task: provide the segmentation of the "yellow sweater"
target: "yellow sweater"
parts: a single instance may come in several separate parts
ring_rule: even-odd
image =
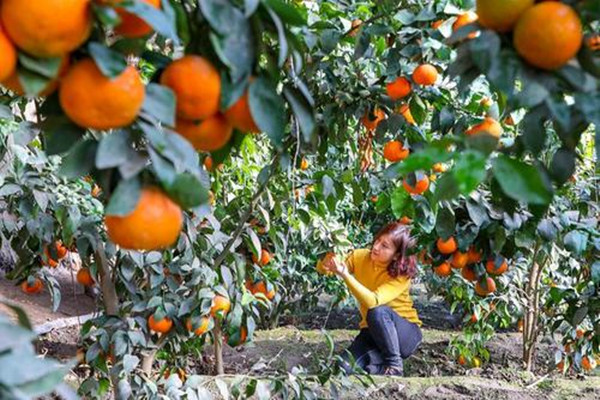
[[[350,290],[359,303],[361,317],[360,328],[367,328],[366,315],[368,310],[380,305],[386,305],[393,309],[397,314],[409,321],[421,326],[422,324],[415,309],[409,292],[411,280],[405,276],[400,276],[392,279],[387,272],[387,266],[378,264],[370,259],[370,249],[357,249],[348,256],[345,261],[350,273],[345,279]]]

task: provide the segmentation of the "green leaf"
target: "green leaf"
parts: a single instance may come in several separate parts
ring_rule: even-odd
[[[285,29],[281,21],[275,12],[269,9],[268,11],[275,26],[277,30],[278,36],[279,53],[278,58],[278,67],[281,68],[285,63],[288,53],[288,46]]]
[[[160,10],[143,1],[136,1],[134,2],[125,4],[120,6],[129,12],[138,16],[150,25],[157,32],[163,36],[172,40],[176,46],[179,42],[175,26],[168,16]]]
[[[440,209],[437,215],[435,228],[438,236],[445,240],[454,235],[455,230],[456,226],[456,222],[454,212],[449,207],[445,207]]]
[[[154,83],[149,83],[146,87],[146,94],[142,109],[149,114],[165,125],[171,127],[175,127],[175,117],[176,101],[174,93],[171,89],[165,86]]]
[[[591,277],[592,281],[596,284],[600,283],[600,261],[595,261],[591,266]]]
[[[587,232],[578,231],[574,230],[566,234],[563,240],[566,249],[572,253],[577,256],[581,256],[585,251],[587,246],[588,236]]]
[[[102,44],[95,42],[89,42],[88,49],[91,56],[94,60],[96,65],[105,77],[115,78],[122,74],[127,67],[127,62],[124,56],[120,53],[110,49]]]
[[[29,71],[33,73],[37,74],[47,79],[52,79],[57,77],[62,63],[62,57],[52,58],[35,58],[26,54],[20,51],[18,55],[19,59],[19,63]]]
[[[73,146],[68,154],[63,158],[62,163],[59,169],[59,174],[69,178],[75,178],[86,175],[93,169],[96,150],[98,145],[97,142],[88,139],[84,139],[79,141]]]
[[[249,105],[251,113],[258,127],[267,134],[273,145],[278,149],[282,148],[285,131],[286,114],[283,100],[277,92],[275,85],[265,77],[261,76],[250,84],[249,93]]]
[[[23,309],[17,305],[6,301],[0,301],[0,303],[12,310],[17,316],[17,319],[20,326],[30,331],[34,329],[27,315]],[[21,335],[22,343],[28,342],[33,336],[26,334],[25,336]],[[7,348],[11,348],[10,344],[8,347],[0,348],[0,352]],[[0,335],[4,338],[8,338],[8,336]],[[4,343],[1,345],[5,345]]]
[[[521,125],[523,129],[523,135],[522,137],[525,147],[532,152],[532,154],[537,155],[541,152],[545,145],[547,134],[546,136],[545,122],[548,117],[547,110],[544,106],[538,106],[529,111],[524,118]]]
[[[576,166],[576,156],[575,152],[565,148],[557,150],[552,159],[550,166],[550,172],[555,181],[559,184],[563,184],[574,174]]]
[[[511,158],[505,155],[500,155],[493,163],[493,172],[504,193],[511,198],[520,201],[530,204],[547,205],[552,199],[554,193],[542,176],[538,168],[524,163],[524,162]]]
[[[283,93],[291,107],[293,112],[297,119],[298,124],[303,135],[303,138],[306,143],[311,143],[315,139],[316,125],[315,116],[311,105],[299,90],[287,86],[283,88]]]
[[[392,211],[396,220],[404,216],[405,209],[410,201],[410,195],[402,186],[398,186],[393,191],[390,198]]]
[[[244,5],[245,11],[244,15],[247,17],[251,16],[257,9],[261,1],[257,0],[244,0]]]
[[[106,169],[115,167],[127,161],[134,151],[130,142],[130,136],[128,131],[117,130],[103,136],[100,142],[96,153],[95,164],[97,169]]]
[[[136,207],[140,198],[142,186],[140,180],[136,178],[133,178],[128,180],[121,180],[115,190],[112,194],[105,210],[105,215],[125,216],[132,212]]]
[[[208,191],[202,184],[199,179],[190,173],[181,173],[183,174],[178,174],[172,184],[166,188],[166,190],[170,197],[183,208],[186,209],[192,208],[208,202]]]
[[[558,230],[556,226],[550,218],[543,219],[538,225],[536,232],[540,237],[548,242],[554,242],[558,235]]]
[[[45,141],[45,149],[48,155],[52,155],[61,154],[67,152],[73,145],[75,143],[82,138],[86,130],[80,127],[75,124],[64,115],[49,115],[40,123],[40,129],[43,133],[43,138]]]
[[[501,45],[500,37],[494,32],[490,30],[483,30],[477,38],[473,39],[468,42],[470,47],[471,55],[474,64],[477,65],[481,72],[486,73],[497,63]]]
[[[454,175],[453,171],[448,171],[442,175],[440,179],[437,180],[436,184],[436,188],[434,196],[435,201],[445,200],[449,200],[457,197],[460,193],[457,180]]]
[[[298,26],[306,25],[306,22],[304,18],[292,4],[285,3],[280,0],[263,0],[263,4],[267,6],[280,16],[280,17],[286,24]]]
[[[476,151],[464,151],[456,161],[454,168],[452,170],[459,192],[466,195],[470,194],[482,182],[486,175],[486,157],[482,154]]]

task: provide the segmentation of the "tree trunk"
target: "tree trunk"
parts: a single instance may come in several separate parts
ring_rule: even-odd
[[[221,321],[218,319],[216,319],[215,324],[213,331],[213,338],[215,354],[215,369],[216,375],[223,375],[224,373],[223,352],[222,354],[223,342],[221,325]]]
[[[539,331],[540,295],[540,282],[545,261],[539,262],[537,260],[538,252],[541,244],[537,241],[534,249],[532,266],[529,272],[529,277],[526,289],[526,308],[523,322],[523,367],[527,372],[531,372],[535,363],[536,348]]]

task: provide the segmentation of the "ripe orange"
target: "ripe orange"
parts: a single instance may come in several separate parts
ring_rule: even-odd
[[[507,260],[502,259],[501,265],[497,265],[496,261],[493,259],[491,259],[487,261],[486,266],[486,271],[491,275],[501,275],[507,271],[508,267],[506,261]]]
[[[517,323],[517,328],[518,332],[522,332],[523,331],[524,323],[523,319],[519,319]]]
[[[415,125],[416,123],[412,115],[409,107],[408,104],[403,104],[399,107],[398,111],[405,119],[407,123],[411,125]]]
[[[411,93],[411,85],[408,79],[402,77],[398,77],[393,81],[386,84],[386,91],[388,96],[393,100],[397,100],[403,98],[407,96]]]
[[[82,45],[90,35],[92,27],[92,13],[90,0],[49,0],[39,1],[3,0],[0,15],[5,30],[13,43],[22,50],[36,57],[47,58],[62,56]]]
[[[451,274],[451,267],[449,263],[447,262],[442,262],[441,264],[434,268],[434,272],[439,276],[444,277],[450,276]]]
[[[429,86],[434,85],[437,80],[438,76],[438,72],[436,68],[432,65],[428,64],[422,64],[415,69],[412,77],[414,82],[422,86]]]
[[[208,317],[203,317],[200,319],[200,323],[198,327],[194,332],[195,335],[199,336],[207,332],[210,324],[210,318]],[[187,330],[191,332],[193,328],[192,320],[188,319],[186,323],[186,326]]]
[[[471,264],[480,262],[482,258],[482,254],[473,246],[471,246],[467,252],[468,256],[468,263]]]
[[[57,257],[58,260],[62,260],[67,255],[68,251],[68,249],[59,241],[55,241],[53,245],[55,249],[55,253]],[[44,248],[44,253],[47,259],[50,260],[52,259],[52,255],[47,245]]]
[[[486,117],[483,122],[474,126],[470,129],[465,132],[466,135],[476,135],[482,132],[486,132],[496,138],[500,137],[503,131],[502,126],[494,119],[490,117]]]
[[[511,32],[522,14],[534,4],[536,0],[477,0],[476,6],[479,23],[486,28],[500,32]]]
[[[476,314],[472,314],[471,319],[470,317],[470,321],[471,323],[475,323],[479,320],[478,319]]]
[[[262,293],[268,300],[272,300],[275,296],[275,289],[273,288],[269,291],[267,288],[266,282],[262,281],[258,281],[260,282],[255,283],[250,291],[254,294],[258,293]]]
[[[561,360],[557,365],[557,370],[562,373],[563,371],[564,373],[565,366],[564,361]]]
[[[141,18],[136,15],[129,12],[122,8],[118,7],[115,9],[121,20],[118,26],[115,27],[115,33],[127,38],[138,38],[143,37],[153,32],[152,27]],[[159,9],[161,5],[161,0],[142,0],[155,8]],[[113,0],[112,3],[117,4],[123,2],[118,0]]]
[[[271,255],[267,250],[263,249],[261,251],[261,256],[259,261],[258,257],[254,254],[253,253],[252,258],[253,262],[261,266],[261,267],[267,265],[271,260]]]
[[[445,21],[441,19],[435,21],[431,24],[431,28],[437,30]]]
[[[452,257],[451,264],[453,268],[461,269],[465,267],[467,265],[468,261],[468,255],[467,253],[463,253],[459,251],[455,251]]]
[[[458,357],[458,363],[461,365],[465,365],[466,363],[466,358],[462,355]]]
[[[213,167],[213,161],[211,156],[207,156],[204,160],[203,164],[204,166],[207,171],[211,171]]]
[[[233,128],[223,115],[216,114],[199,123],[179,118],[176,122],[175,131],[187,139],[197,151],[215,151],[225,146],[230,139],[233,133]]]
[[[535,5],[527,10],[520,18],[514,30],[513,40],[515,49],[527,62],[536,67],[547,70],[554,70],[560,68],[576,55],[583,43],[583,31],[582,24],[577,13],[569,6],[560,2],[543,2]]]
[[[432,170],[437,173],[441,173],[445,172],[447,168],[446,167],[444,164],[440,163],[437,163],[432,166]]]
[[[87,58],[72,66],[63,79],[59,89],[59,98],[61,106],[67,116],[74,122],[82,127],[100,130],[114,129],[130,125],[136,118],[142,106],[145,96],[145,87],[137,70],[130,65],[117,77],[112,79],[103,75],[95,63],[91,58]]]
[[[58,71],[56,78],[49,81],[44,88],[43,88],[34,96],[45,97],[49,95],[55,91],[59,84],[59,80],[67,73],[70,62],[69,57],[70,56],[66,55],[62,57],[61,64]],[[2,85],[16,94],[20,96],[25,96],[26,94],[24,89],[21,83],[17,70],[15,70],[12,75],[7,78],[1,82]]]
[[[308,161],[304,158],[302,158],[300,166],[301,170],[305,170],[308,169],[309,165]]]
[[[495,282],[491,277],[487,277],[485,282],[486,283],[482,285],[481,281],[478,281],[475,286],[475,292],[480,296],[484,297],[496,291],[496,286]]]
[[[461,269],[461,273],[462,277],[468,281],[469,281],[473,282],[477,280],[477,276],[473,267],[469,265],[466,266]]]
[[[15,73],[17,64],[17,52],[15,47],[6,35],[2,27],[0,25],[0,54],[2,54],[2,57],[0,61],[0,81],[3,81],[8,78]]]
[[[402,224],[407,225],[412,223],[412,221],[409,217],[405,216],[404,216],[398,221]]]
[[[361,123],[367,128],[367,130],[371,131],[375,130],[380,122],[385,119],[385,114],[383,110],[376,108],[373,112],[373,116],[368,110],[361,119]]]
[[[218,112],[221,90],[221,79],[218,71],[207,59],[194,55],[187,55],[167,65],[160,78],[160,82],[174,91],[176,98],[176,109],[178,117],[189,120],[201,120],[210,117]]]
[[[258,133],[260,132],[260,128],[256,124],[251,114],[248,98],[248,92],[247,90],[224,114],[227,119],[234,127],[243,132]]]
[[[588,356],[584,356],[582,359],[581,364],[584,371],[590,371],[592,368],[591,362]]]
[[[241,327],[240,334],[240,344],[243,343],[245,343],[247,339],[247,329],[245,327]]]
[[[169,198],[166,194],[156,187],[147,187],[142,190],[140,198],[136,207],[130,214],[123,216],[109,215],[104,218],[109,238],[116,244],[125,249],[140,250],[156,250],[171,246],[177,239],[183,223],[181,208]]]
[[[378,201],[378,196],[374,195],[375,196],[371,196],[371,202],[375,203],[376,202]]]
[[[469,11],[458,16],[452,27],[453,33],[462,27],[477,21],[478,17],[474,12]],[[478,32],[473,32],[468,35],[469,40],[476,37]]]
[[[21,284],[21,288],[24,293],[29,294],[36,294],[42,291],[43,285],[42,281],[38,278],[35,278],[33,285],[29,285],[27,280],[26,280]]]
[[[173,321],[168,317],[164,317],[162,320],[158,321],[154,320],[154,315],[150,315],[148,319],[148,326],[150,330],[157,333],[161,333],[165,334],[165,333],[169,332],[173,325]]]
[[[439,237],[436,243],[436,246],[438,250],[441,254],[448,255],[454,253],[457,249],[457,244],[455,239],[452,236],[445,240]]]
[[[213,299],[211,310],[211,314],[214,318],[217,314],[217,313],[222,314],[223,318],[229,311],[231,306],[230,300],[228,298],[221,295],[216,295]]]
[[[407,158],[409,154],[409,150],[404,148],[402,143],[398,141],[388,141],[384,146],[383,153],[383,157],[387,160],[391,162],[396,162],[401,161]]]
[[[77,282],[84,286],[92,286],[94,285],[94,281],[88,268],[83,268],[78,271],[76,278]]]
[[[429,179],[425,174],[421,179],[416,182],[415,186],[410,186],[412,185],[408,182],[406,178],[403,181],[403,187],[411,194],[418,195],[422,194],[428,189],[429,185]]]

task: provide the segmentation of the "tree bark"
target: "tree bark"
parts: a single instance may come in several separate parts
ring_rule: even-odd
[[[222,350],[223,344],[222,332],[221,321],[218,319],[216,319],[215,324],[213,331],[213,338],[215,354],[215,369],[216,375],[224,375],[224,367]]]
[[[537,260],[540,247],[539,240],[534,247],[532,266],[529,273],[529,277],[526,289],[526,311],[524,316],[523,333],[523,367],[527,372],[531,372],[535,364],[535,360],[537,341],[539,333],[540,289],[540,282],[544,265],[546,260]]]

